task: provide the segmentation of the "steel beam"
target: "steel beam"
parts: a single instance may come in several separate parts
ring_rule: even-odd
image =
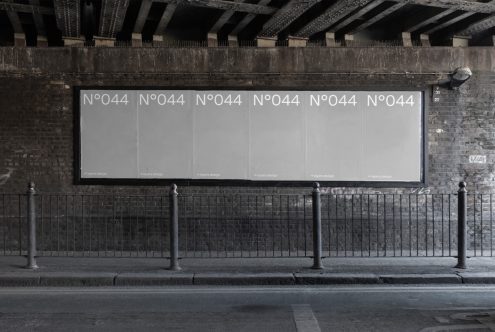
[[[264,25],[262,30],[259,34],[259,36],[268,37],[274,37],[280,32],[287,27],[294,21],[310,8],[322,0],[290,0],[287,4],[278,11]]]
[[[255,14],[260,15],[271,15],[277,12],[278,8],[258,4],[240,3],[236,3],[231,1],[219,0],[152,0],[155,2],[171,4],[180,5],[211,8],[225,10],[233,10],[236,12],[242,12]]]
[[[470,36],[478,34],[495,27],[495,15],[492,15],[478,22],[472,24],[466,28],[462,30],[455,33],[455,35],[466,36]]]
[[[252,20],[258,15],[254,14],[247,14],[237,25],[231,32],[230,35],[237,36],[248,24],[252,22]],[[272,0],[262,0],[257,4],[260,5],[267,5]]]
[[[7,14],[10,22],[13,28],[14,32],[14,33],[19,34],[24,32],[20,20],[18,13],[13,11],[8,11]]]
[[[406,29],[406,32],[413,32],[418,30],[430,24],[436,23],[436,22],[442,18],[447,16],[455,12],[455,9],[448,9],[437,14],[412,26],[410,28]]]
[[[35,24],[37,30],[38,36],[46,36],[46,30],[42,15],[39,13],[34,13],[33,11],[33,17]],[[29,0],[29,4],[35,6],[39,6],[39,0]]]
[[[103,0],[102,2],[99,28],[99,32],[98,36],[106,38],[115,38],[116,34],[121,31],[126,13],[129,4],[129,0]]]
[[[490,14],[495,13],[495,3],[491,2],[485,3],[473,1],[461,0],[391,0],[400,3],[407,3],[426,6],[432,7],[436,7],[449,9],[453,9],[477,13],[486,13]]]
[[[155,31],[155,35],[163,35],[165,31],[165,30],[170,22],[175,11],[178,5],[174,4],[168,4],[165,10],[164,11]]]
[[[348,32],[348,34],[354,34],[365,29],[375,23],[383,19],[387,16],[405,6],[408,3],[398,3],[394,5],[383,11],[379,14],[368,20],[364,22],[360,25],[354,28],[352,31]]]
[[[465,13],[443,23],[433,28],[432,28],[425,32],[423,33],[430,35],[438,31],[454,24],[475,14],[476,13],[467,12],[469,13]]]
[[[328,31],[333,32],[335,32],[341,29],[350,24],[357,19],[361,18],[362,16],[378,6],[382,4],[386,0],[376,0],[369,3],[364,7],[360,10],[335,26],[334,26]]]
[[[54,0],[54,5],[57,25],[59,29],[64,37],[80,37],[80,0]]]
[[[30,4],[22,4],[4,1],[0,1],[0,10],[8,11],[12,11],[20,13],[31,13],[35,14],[36,13],[46,15],[54,15],[55,13],[54,9],[49,7],[32,5]]]
[[[142,0],[137,19],[136,20],[133,31],[135,33],[142,33],[143,28],[149,14],[152,4],[152,0]]]
[[[218,33],[218,32],[228,21],[235,13],[235,11],[233,10],[226,10],[210,29],[209,33]],[[242,3],[246,0],[235,0],[236,3]]]
[[[366,5],[373,0],[339,0],[332,5],[322,14],[315,19],[310,22],[295,34],[295,36],[302,37],[309,37],[317,33],[325,30],[336,23],[343,18],[348,15],[353,11],[358,8]]]

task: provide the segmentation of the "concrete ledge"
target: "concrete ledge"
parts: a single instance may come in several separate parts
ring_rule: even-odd
[[[249,274],[221,273],[199,273],[194,275],[193,283],[196,285],[291,285],[295,284],[295,279],[293,273],[271,273]]]
[[[40,274],[40,286],[78,286],[76,287],[85,286],[113,286],[116,274],[112,273],[74,273],[56,272],[58,273]]]
[[[174,285],[193,285],[193,273],[183,273],[173,274],[164,272],[163,274],[157,273],[125,273],[117,275],[115,279],[115,286],[151,286]]]
[[[0,287],[20,287],[35,286],[39,286],[40,282],[40,274],[16,273],[2,273],[0,276]]]
[[[399,274],[395,275],[381,275],[380,279],[383,283],[392,284],[451,284],[462,283],[462,280],[460,276],[453,274]]]
[[[466,284],[495,284],[495,273],[485,272],[473,273],[475,272],[466,272],[464,273],[459,273],[459,275],[462,279],[462,282]]]
[[[380,280],[378,276],[374,274],[359,274],[337,273],[323,273],[319,274],[311,273],[296,273],[295,276],[297,284],[309,285],[324,284],[376,284],[380,282]]]

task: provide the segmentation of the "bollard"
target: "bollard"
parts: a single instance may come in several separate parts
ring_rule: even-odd
[[[312,269],[323,269],[322,260],[322,249],[321,226],[321,208],[320,185],[316,181],[313,185],[312,197],[313,217],[313,258],[314,260],[313,264]]]
[[[458,259],[458,264],[454,267],[462,269],[466,269],[466,259],[467,255],[466,250],[466,228],[467,210],[467,206],[466,195],[467,197],[466,182],[459,182],[458,199]]]
[[[31,269],[38,269],[36,262],[36,222],[35,199],[35,192],[34,183],[30,182],[28,185],[27,198],[27,206],[28,212],[27,216],[28,228],[28,245],[27,260],[27,264],[26,268]]]
[[[175,271],[181,270],[178,260],[179,253],[178,234],[178,198],[177,185],[172,183],[169,195],[170,205],[169,210],[170,208],[170,265],[169,269]]]

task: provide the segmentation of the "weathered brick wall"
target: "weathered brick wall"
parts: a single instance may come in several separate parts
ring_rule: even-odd
[[[60,48],[38,49],[0,48],[0,192],[24,192],[28,181],[35,181],[40,192],[132,193],[166,193],[167,188],[151,186],[103,186],[73,185],[73,85],[151,86],[266,87],[282,88],[286,87],[323,88],[331,90],[358,89],[426,88],[426,99],[428,135],[428,188],[323,188],[323,192],[340,193],[385,193],[406,194],[412,192],[456,193],[459,180],[468,182],[468,190],[489,193],[494,192],[495,127],[495,58],[493,48],[383,48],[239,49],[94,49]],[[179,188],[180,193],[309,193],[312,188],[266,187],[252,185],[247,187],[217,186],[188,186]],[[432,102],[431,87],[459,66],[470,66],[474,77],[457,90],[441,89],[440,102]],[[487,155],[487,164],[469,164],[469,155]],[[340,229],[351,226],[350,221],[339,218]],[[358,231],[349,233],[350,239],[355,235],[358,245],[363,235]],[[365,218],[364,225],[376,232],[373,221]],[[386,237],[378,234],[373,243],[374,248]],[[415,226],[420,233],[428,232],[423,221],[421,226]],[[250,232],[241,224],[240,228],[249,239]],[[390,233],[390,238],[397,242],[399,235]],[[282,227],[280,233],[292,233]],[[281,236],[283,242],[291,238]]]
[[[420,48],[275,49],[113,49],[25,49],[1,48],[0,79],[0,159],[1,191],[23,191],[28,180],[34,180],[41,191],[114,191],[115,187],[73,186],[73,141],[72,86],[77,85],[210,86],[315,87],[330,89],[349,89],[426,88],[428,119],[428,187],[433,192],[455,192],[459,180],[466,180],[471,188],[490,193],[495,184],[493,167],[495,136],[492,132],[495,97],[492,48]],[[431,86],[457,67],[468,65],[474,70],[474,77],[458,90],[450,91],[442,88],[439,103],[431,103]],[[210,187],[204,188],[187,188],[192,191],[262,190],[254,186],[242,188]],[[469,155],[487,155],[487,164],[469,164]],[[350,188],[346,190],[333,189],[334,192],[377,192],[377,189]],[[152,187],[118,187],[122,190],[151,191]],[[396,188],[380,192],[408,192],[412,189]],[[288,188],[275,190],[293,192]]]

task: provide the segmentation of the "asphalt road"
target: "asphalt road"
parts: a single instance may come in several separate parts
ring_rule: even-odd
[[[495,331],[495,287],[438,286],[434,287],[394,287],[384,286],[362,287],[214,287],[146,288],[73,288],[69,289],[53,288],[48,289],[24,288],[0,289],[0,331],[257,331],[299,331],[303,332],[326,331]]]

